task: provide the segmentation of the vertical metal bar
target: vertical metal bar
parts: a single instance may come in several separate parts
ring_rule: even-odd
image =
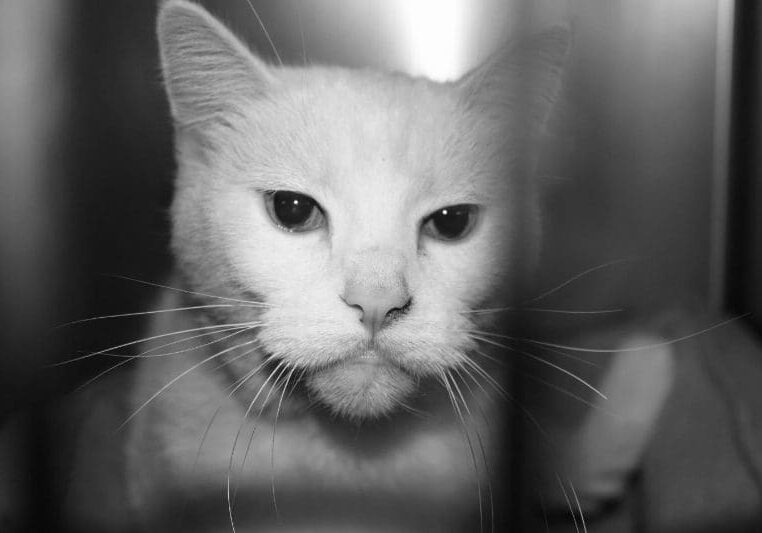
[[[717,12],[714,117],[713,162],[711,209],[709,275],[707,292],[710,306],[714,310],[722,310],[726,302],[727,282],[728,216],[730,148],[734,30],[735,0],[718,0]]]
[[[762,25],[762,6],[755,0],[736,1],[736,16],[734,62],[733,113],[731,163],[730,204],[732,208],[729,218],[728,287],[728,307],[731,312],[751,312],[748,321],[756,327],[758,332],[762,332],[762,213],[758,208],[762,199],[762,182],[758,179],[762,171],[762,157],[759,150],[762,127],[762,107],[759,96],[762,85],[762,43],[758,30]]]
[[[51,452],[56,444],[50,441],[45,409],[41,404],[40,367],[49,362],[55,340],[37,341],[49,327],[57,301],[61,266],[60,223],[55,191],[60,191],[59,146],[60,123],[64,107],[65,61],[61,61],[66,28],[66,6],[63,1],[47,0],[38,2],[0,2],[0,265],[4,273],[0,284],[0,311],[4,332],[0,354],[0,416],[9,415],[0,424],[13,419],[12,425],[2,427],[21,445],[9,450],[13,467],[24,470],[18,493],[14,494],[18,509],[11,509],[11,517],[17,514],[24,531],[53,531],[56,526],[52,519],[53,481],[50,476]]]

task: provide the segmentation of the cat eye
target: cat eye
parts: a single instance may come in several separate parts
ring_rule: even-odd
[[[472,230],[476,221],[478,210],[477,205],[467,204],[459,204],[441,208],[431,214],[423,220],[422,229],[422,233],[437,240],[448,241],[455,241],[466,237]]]
[[[318,203],[309,196],[291,191],[267,191],[264,198],[267,211],[273,222],[282,229],[289,232],[306,232],[320,228],[325,222],[325,217]]]

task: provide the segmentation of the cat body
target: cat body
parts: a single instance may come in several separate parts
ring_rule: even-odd
[[[229,479],[236,523],[265,532],[268,526],[282,531],[307,529],[333,531],[419,531],[429,526],[442,531],[472,513],[477,495],[476,483],[485,484],[486,475],[480,465],[478,480],[460,426],[455,423],[448,405],[432,406],[425,418],[415,414],[397,415],[394,419],[366,426],[345,426],[292,406],[274,420],[274,407],[257,417],[255,412],[245,422],[246,403],[230,400],[228,382],[219,373],[193,372],[188,379],[162,394],[127,426],[126,466],[130,499],[149,524],[158,515],[163,525],[165,509],[190,501],[186,511],[192,525],[215,524],[222,530],[228,529],[227,484]],[[193,359],[156,358],[142,363],[136,374],[131,407],[135,409],[151,394],[212,352],[195,351]],[[171,327],[192,326],[192,321],[173,316]],[[489,439],[485,427],[480,430]]]
[[[78,454],[68,490],[69,521],[94,531],[229,531],[232,519],[238,531],[376,531],[467,530],[479,522],[477,498],[480,490],[487,491],[487,474],[481,464],[476,471],[460,425],[453,420],[449,405],[428,405],[428,415],[408,414],[368,426],[344,425],[317,417],[313,413],[281,412],[276,423],[272,411],[256,416],[259,409],[245,421],[246,404],[231,400],[229,383],[221,374],[194,371],[159,396],[121,428],[126,419],[160,388],[211,353],[195,349],[193,358],[159,357],[141,362],[133,374],[105,382],[84,397],[77,414],[89,413],[75,446]],[[175,316],[157,321],[151,334],[193,327],[193,316]],[[483,445],[496,445],[500,425],[495,418],[490,428],[482,427]],[[162,304],[178,304],[177,294],[167,294]],[[233,513],[228,509],[228,483]]]
[[[160,8],[158,30],[163,70],[173,118],[178,169],[172,211],[172,245],[178,272],[165,288],[133,373],[88,426],[105,436],[94,440],[86,431],[79,447],[80,463],[92,463],[93,441],[108,450],[117,469],[118,503],[127,519],[147,530],[330,531],[472,531],[501,518],[493,502],[508,418],[500,394],[509,374],[499,355],[474,334],[494,328],[494,314],[474,312],[506,301],[531,263],[538,238],[537,187],[530,174],[530,144],[540,130],[557,91],[569,38],[566,29],[554,29],[517,47],[506,48],[457,82],[439,83],[403,75],[315,66],[267,66],[199,5],[180,0],[170,0]],[[98,512],[87,473],[99,475],[97,466],[83,468],[72,492],[77,515]]]

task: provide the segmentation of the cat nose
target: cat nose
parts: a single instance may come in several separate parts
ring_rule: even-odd
[[[342,299],[348,306],[357,308],[362,312],[361,321],[373,338],[379,330],[401,316],[409,310],[412,301],[407,289],[403,284],[387,287],[374,287],[361,284],[349,284],[345,289]]]

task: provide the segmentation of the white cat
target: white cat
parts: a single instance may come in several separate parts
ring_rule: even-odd
[[[189,309],[157,314],[133,375],[93,399],[93,413],[82,432],[70,499],[75,519],[101,530],[127,523],[151,531],[471,531],[507,520],[495,503],[507,411],[499,396],[507,371],[483,340],[493,315],[473,311],[506,302],[531,264],[539,237],[537,186],[531,174],[531,147],[555,99],[569,42],[568,30],[558,27],[500,52],[457,82],[443,84],[402,75],[328,67],[276,67],[265,64],[202,7],[183,0],[168,0],[160,10],[158,28],[162,64],[174,122],[178,171],[172,217],[176,274],[164,291],[158,309]]]

